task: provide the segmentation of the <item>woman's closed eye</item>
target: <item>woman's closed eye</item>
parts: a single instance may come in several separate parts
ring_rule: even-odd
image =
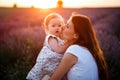
[[[68,24],[66,24],[66,28],[69,28]]]

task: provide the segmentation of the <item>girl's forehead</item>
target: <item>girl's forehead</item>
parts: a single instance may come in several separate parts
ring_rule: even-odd
[[[49,21],[51,22],[64,22],[59,18],[54,18]]]

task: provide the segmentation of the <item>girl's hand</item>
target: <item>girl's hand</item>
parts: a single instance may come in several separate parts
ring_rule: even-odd
[[[43,80],[49,80],[50,78],[50,76],[49,75],[45,75],[42,79]]]
[[[67,40],[63,40],[63,45],[69,45],[69,41]]]

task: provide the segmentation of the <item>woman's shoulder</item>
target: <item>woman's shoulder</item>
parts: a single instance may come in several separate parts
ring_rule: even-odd
[[[89,50],[86,48],[82,46],[74,44],[74,45],[69,46],[67,50],[66,49],[66,53],[76,55],[74,56],[81,57],[83,55],[85,55],[89,53]]]
[[[79,53],[89,52],[89,50],[85,47],[79,45],[73,44],[75,45],[71,45],[67,48],[66,52]]]
[[[77,49],[82,50],[86,50],[88,48],[75,44],[71,45],[67,48],[70,49],[75,49],[76,50]]]

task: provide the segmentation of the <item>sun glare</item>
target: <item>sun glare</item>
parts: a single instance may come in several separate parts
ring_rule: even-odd
[[[52,8],[56,7],[57,0],[40,0],[36,1],[33,1],[33,6],[37,8],[41,8],[45,9],[48,8]]]

